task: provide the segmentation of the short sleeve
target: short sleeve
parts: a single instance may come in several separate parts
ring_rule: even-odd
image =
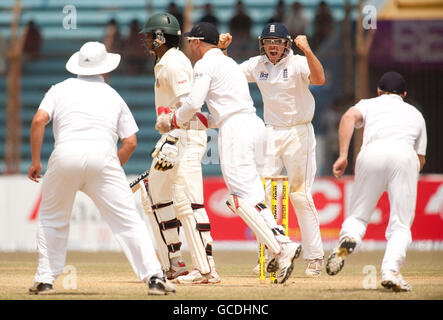
[[[185,64],[175,64],[174,68],[168,67],[167,69],[168,79],[168,83],[170,83],[175,96],[177,97],[186,94],[190,93],[192,89],[192,69],[187,68]]]
[[[253,76],[253,64],[251,59],[249,59],[240,64],[240,66],[247,79],[248,82],[255,82],[255,80]]]
[[[417,154],[425,156],[426,154],[427,142],[427,138],[426,125],[424,120],[421,116],[422,122],[420,129],[420,132],[415,143],[415,144],[414,148],[417,153]]]
[[[363,121],[355,124],[355,128],[358,129],[363,127],[366,121],[366,117],[368,112],[368,104],[363,101],[365,100],[360,100],[356,105],[351,108],[353,108],[357,109],[362,115]]]
[[[55,93],[56,90],[54,86],[51,86],[51,87],[45,95],[39,106],[38,110],[43,110],[47,112],[49,116],[49,120],[48,122],[52,120],[54,113],[56,104]]]
[[[139,129],[131,112],[129,108],[122,98],[120,103],[121,107],[121,111],[118,123],[117,133],[120,139],[128,138],[129,137],[139,131]]]
[[[303,56],[297,56],[298,59],[296,60],[297,62],[296,64],[297,72],[301,77],[304,81],[309,82],[310,71],[309,66],[307,60],[307,58]]]

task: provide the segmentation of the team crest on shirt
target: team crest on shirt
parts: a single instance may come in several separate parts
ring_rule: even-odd
[[[260,71],[259,76],[259,80],[268,80],[268,78],[269,74],[263,71]]]
[[[196,80],[202,77],[204,75],[201,73],[195,72],[194,75],[194,80]]]
[[[286,67],[283,71],[283,80],[286,81],[287,81],[289,77],[288,74],[288,70]]]

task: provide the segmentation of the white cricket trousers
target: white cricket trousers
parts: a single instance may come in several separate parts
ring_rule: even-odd
[[[219,154],[222,173],[226,184],[231,194],[234,194],[248,202],[253,207],[259,203],[264,203],[265,195],[260,175],[263,169],[264,163],[264,156],[266,148],[266,130],[263,121],[254,114],[242,113],[233,115],[229,118],[223,121],[219,129]]]
[[[387,191],[390,204],[390,214],[388,226],[385,234],[387,241],[386,249],[381,268],[381,273],[388,270],[398,273],[405,260],[407,248],[412,240],[410,228],[414,219],[417,193],[417,185],[419,174],[419,159],[414,149],[410,146],[397,141],[375,141],[362,148],[357,158],[355,170],[355,177],[352,191],[350,207],[350,216],[344,220],[340,234],[340,240],[346,236],[353,236],[359,245],[364,237],[369,220],[383,192]]]
[[[311,192],[315,177],[316,171],[316,162],[315,153],[316,141],[313,127],[311,123],[306,123],[288,127],[281,127],[267,126],[267,153],[263,175],[266,176],[277,176],[281,174],[283,167],[286,169],[289,185],[289,197],[294,209],[300,229],[303,252],[303,259],[322,259],[324,255],[323,245],[321,237],[319,217],[312,196]],[[266,191],[267,199],[271,199],[271,183],[267,180],[266,187]]]
[[[266,129],[262,120],[253,113],[239,113],[231,116],[222,122],[219,132],[219,152],[221,168],[224,180],[231,194],[233,194],[243,199],[253,208],[260,203],[264,203],[265,198],[265,194],[261,180],[261,175],[264,165],[264,158],[266,147]],[[278,226],[269,208],[262,209],[259,215],[270,229],[278,228]],[[287,240],[285,236],[283,241]]]
[[[115,148],[102,142],[80,141],[82,142],[66,142],[57,146],[51,155],[48,164],[47,170],[42,182],[42,200],[39,215],[37,246],[39,256],[38,267],[35,277],[35,282],[53,283],[62,272],[65,264],[71,214],[74,200],[77,191],[82,191],[90,197],[111,229],[116,239],[121,246],[134,271],[139,279],[146,282],[152,276],[164,276],[157,258],[146,224],[137,211],[133,195],[129,187],[127,179],[118,159]]]

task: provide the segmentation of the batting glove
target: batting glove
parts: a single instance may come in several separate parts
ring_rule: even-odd
[[[179,139],[171,135],[167,135],[166,138],[163,138],[158,141],[152,154],[153,159],[154,163],[154,169],[161,171],[165,171],[173,168],[177,161],[179,153],[176,143]]]

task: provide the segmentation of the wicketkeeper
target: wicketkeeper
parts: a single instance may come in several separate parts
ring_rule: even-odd
[[[185,128],[173,130],[163,135],[155,147],[151,169],[147,181],[142,182],[142,201],[145,213],[149,216],[154,235],[157,242],[160,261],[169,278],[179,283],[219,283],[220,278],[216,270],[212,250],[213,241],[210,232],[211,226],[203,203],[203,184],[201,160],[206,150],[207,136],[206,131],[207,127],[195,116],[187,123]],[[145,36],[144,43],[147,48],[156,58],[156,64],[154,68],[155,80],[155,105],[158,116],[174,111],[167,107],[183,100],[192,91],[193,73],[191,62],[178,48],[181,31],[178,21],[173,15],[166,13],[156,13],[149,18],[141,32]],[[195,268],[189,275],[181,255],[179,233],[180,225],[184,231]]]

